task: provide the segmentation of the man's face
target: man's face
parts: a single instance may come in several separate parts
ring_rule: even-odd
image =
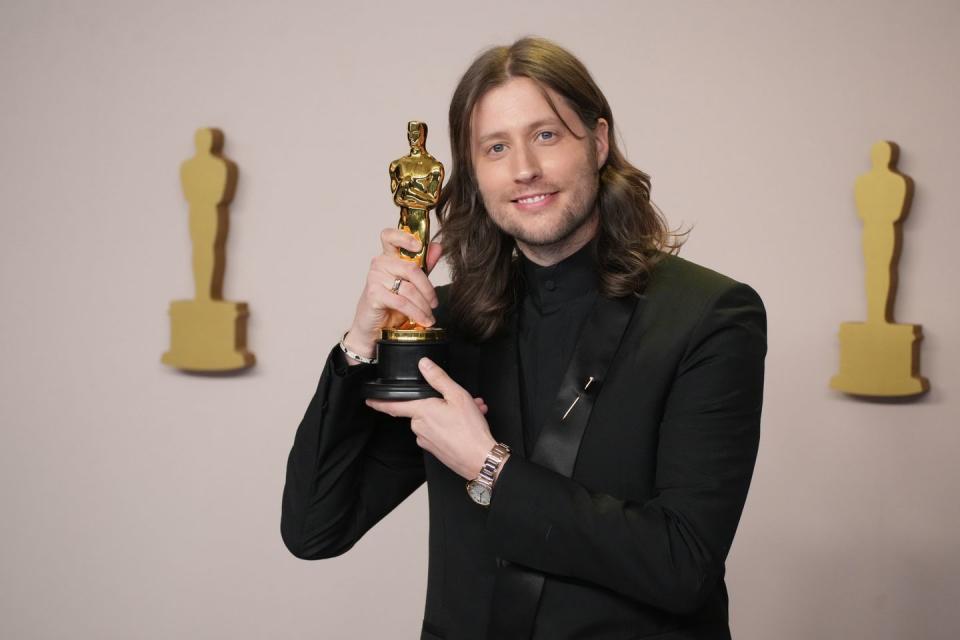
[[[547,89],[560,114],[576,135],[571,133],[553,111],[536,84],[528,78],[518,77],[488,92],[476,105],[471,120],[471,152],[479,188],[486,209],[497,226],[516,239],[520,248],[529,257],[540,263],[561,259],[587,242],[595,233],[598,220],[595,207],[599,168],[606,159],[608,149],[607,122],[601,118],[593,131],[588,130],[560,95]]]

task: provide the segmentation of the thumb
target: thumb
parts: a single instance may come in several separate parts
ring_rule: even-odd
[[[443,245],[439,242],[433,241],[428,245],[426,256],[426,272],[429,274],[434,268],[441,258],[443,251]]]
[[[442,368],[428,358],[424,357],[419,360],[419,368],[424,378],[428,384],[443,395],[444,399],[449,401],[456,393],[462,389]]]

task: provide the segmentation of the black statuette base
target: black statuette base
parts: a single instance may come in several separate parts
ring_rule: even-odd
[[[363,389],[364,398],[387,400],[410,400],[437,397],[442,395],[427,384],[420,373],[418,363],[421,358],[427,357],[442,368],[447,369],[449,349],[449,341],[410,342],[381,339],[378,343],[377,379],[365,383]]]

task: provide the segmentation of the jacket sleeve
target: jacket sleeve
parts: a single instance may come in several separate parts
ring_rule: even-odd
[[[420,486],[425,477],[423,454],[406,422],[378,413],[365,406],[361,393],[361,384],[372,376],[373,369],[370,365],[348,366],[336,346],[328,358],[315,393],[298,428],[289,458],[282,503],[281,532],[285,545],[295,556],[305,559],[317,559],[337,556],[349,550],[369,529]]]
[[[692,332],[665,404],[657,450],[654,499],[642,503],[594,492],[570,478],[513,455],[500,472],[486,526],[497,556],[542,572],[588,581],[655,607],[680,614],[697,610],[717,585],[744,505],[758,449],[766,336],[765,311],[758,295],[746,285],[736,284],[719,293],[706,309]]]

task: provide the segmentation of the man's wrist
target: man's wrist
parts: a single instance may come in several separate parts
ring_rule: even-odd
[[[510,451],[508,445],[501,443],[496,443],[485,458],[482,468],[475,478],[467,482],[466,489],[469,497],[478,504],[485,507],[489,506],[491,501],[499,471],[503,464],[509,456]]]
[[[340,347],[346,357],[347,365],[354,366],[361,364],[376,364],[376,344],[357,340],[355,332],[350,329],[343,337],[340,342]]]

